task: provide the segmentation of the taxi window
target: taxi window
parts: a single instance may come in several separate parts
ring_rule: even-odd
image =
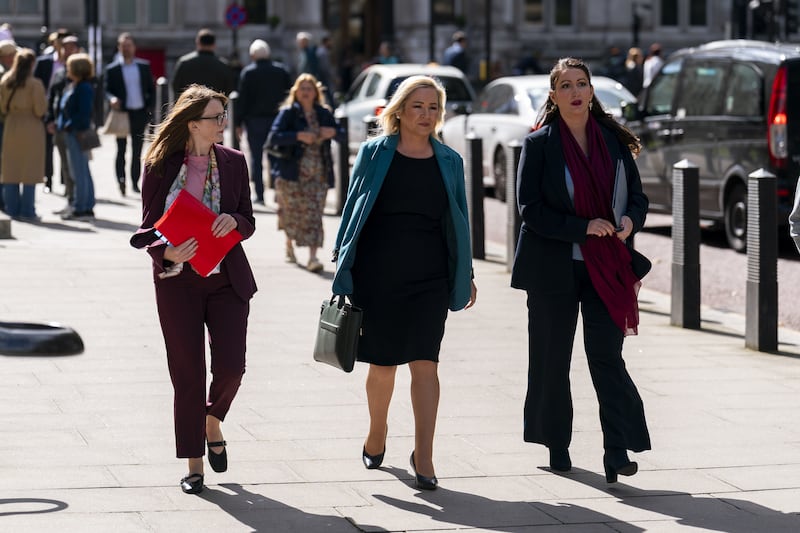
[[[678,97],[677,110],[676,115],[683,116],[702,116],[719,115],[722,111],[722,100],[726,90],[726,82],[728,65],[725,63],[700,62],[702,63],[687,63],[683,69],[683,77]]]
[[[646,106],[645,110],[647,115],[659,115],[668,114],[671,112],[683,59],[678,59],[667,63],[663,66],[649,87]]]

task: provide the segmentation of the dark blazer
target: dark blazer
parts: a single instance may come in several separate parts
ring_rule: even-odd
[[[52,75],[54,67],[54,62],[53,53],[37,56],[33,76],[41,80],[44,85],[46,91],[49,90]]]
[[[229,66],[211,51],[199,50],[185,55],[179,58],[173,74],[172,85],[175,101],[187,86],[194,83],[204,85],[228,96],[235,89],[233,71]]]
[[[121,109],[127,112],[126,103],[127,91],[122,72],[122,63],[118,60],[107,66],[105,80],[105,89],[106,97],[113,96],[117,97],[122,105]],[[155,99],[155,87],[152,73],[149,62],[138,58],[134,58],[134,63],[138,66],[140,78],[140,82],[144,103],[144,107],[148,112],[152,112]]]
[[[273,119],[278,113],[280,105],[285,99],[292,85],[292,80],[286,68],[280,63],[274,62],[269,59],[261,59],[250,64],[241,71],[238,88],[239,97],[237,102],[238,106],[235,118],[237,127],[242,125],[243,120],[253,118],[266,118]]]
[[[267,146],[273,145],[286,146],[301,144],[297,139],[297,133],[305,130],[308,126],[301,104],[295,102],[291,107],[283,108],[275,119],[268,137]],[[290,181],[297,181],[299,174],[299,158],[282,158],[270,157],[270,173],[273,178],[281,178]],[[338,142],[344,142],[345,138],[344,131],[337,123],[331,112],[325,107],[315,104],[318,122],[320,127],[332,127],[338,129],[335,138]],[[334,178],[331,148],[331,140],[327,140],[322,143],[322,155],[329,187],[334,187]]]
[[[163,176],[158,174],[149,165],[145,169],[142,184],[143,220],[139,229],[130,240],[132,247],[140,249],[146,247],[152,258],[154,280],[156,284],[170,282],[171,278],[161,279],[157,276],[172,264],[163,257],[165,245],[150,246],[159,240],[153,227],[164,213],[164,205],[171,186],[179,171],[185,154],[181,151],[170,155],[165,162]],[[249,180],[245,156],[239,151],[216,144],[214,148],[218,166],[220,182],[220,212],[232,215],[238,222],[237,229],[242,235],[247,240],[255,231],[255,224],[250,197]],[[256,282],[242,246],[239,242],[223,259],[221,267],[227,274],[235,292],[245,301],[250,299],[257,290]]]
[[[557,120],[526,136],[524,142],[517,176],[517,191],[518,207],[523,219],[513,267],[511,283],[512,287],[540,293],[549,294],[572,290],[574,281],[572,270],[572,244],[585,242],[589,219],[577,216],[566,185],[565,163]],[[611,129],[601,126],[614,169],[621,158],[625,167],[628,191],[628,202],[625,214],[634,222],[632,236],[643,227],[648,206],[648,199],[643,192],[638,169],[628,148],[622,144]]]

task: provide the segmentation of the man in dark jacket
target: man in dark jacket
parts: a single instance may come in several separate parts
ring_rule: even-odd
[[[293,82],[284,65],[271,61],[269,44],[260,39],[255,39],[250,46],[251,63],[243,69],[240,75],[238,91],[239,97],[235,117],[236,135],[240,137],[243,127],[247,132],[247,137],[250,153],[250,166],[251,178],[254,183],[257,203],[264,204],[263,168],[262,163],[264,145],[280,104],[284,101]]]
[[[229,65],[215,54],[216,40],[215,35],[212,30],[204,28],[199,31],[195,40],[196,50],[179,58],[173,74],[172,87],[175,101],[178,99],[184,88],[193,83],[204,85],[228,96],[234,90],[234,81],[233,72]]]
[[[107,67],[105,79],[105,94],[112,109],[127,112],[129,120],[132,151],[130,168],[132,188],[134,192],[140,193],[139,184],[141,169],[141,155],[145,129],[151,116],[154,103],[155,90],[153,77],[149,62],[135,57],[136,48],[134,40],[130,33],[121,33],[117,39],[118,49],[118,58]],[[127,137],[117,137],[117,151],[115,169],[120,191],[124,197],[126,191],[125,156],[127,145]]]

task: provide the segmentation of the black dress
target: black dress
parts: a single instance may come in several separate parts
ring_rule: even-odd
[[[417,360],[437,361],[449,302],[448,271],[448,253],[443,224],[448,212],[448,202],[442,176],[435,157],[424,159],[410,158],[396,152],[372,210],[359,237],[354,265],[352,269],[354,287],[353,302],[364,310],[358,360],[384,366],[398,365]]]

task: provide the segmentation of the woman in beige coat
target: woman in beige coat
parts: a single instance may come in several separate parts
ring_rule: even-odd
[[[0,112],[6,115],[4,130],[0,171],[0,180],[6,213],[16,219],[32,221],[38,220],[34,205],[36,184],[41,183],[44,175],[45,145],[45,131],[42,119],[48,106],[44,87],[41,81],[32,75],[36,57],[31,49],[22,49],[17,53],[12,68],[0,79]]]

